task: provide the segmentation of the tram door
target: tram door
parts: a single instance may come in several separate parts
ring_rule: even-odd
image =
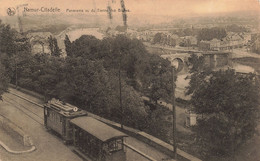
[[[74,130],[74,144],[77,148],[79,145],[79,127],[78,129],[75,125]]]

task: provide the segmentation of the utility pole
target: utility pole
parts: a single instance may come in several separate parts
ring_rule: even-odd
[[[122,91],[121,87],[122,89],[121,80],[121,50],[119,53],[119,92],[120,96],[119,97],[120,101],[120,105],[121,117],[121,129],[123,129],[123,114],[122,99]]]
[[[17,65],[16,56],[15,58],[15,79],[16,77],[15,82],[15,88],[17,89],[18,84],[17,77]]]
[[[172,67],[172,91],[173,89],[172,94],[172,107],[173,123],[173,154],[174,152],[173,157],[173,159],[177,159],[177,138],[176,140],[177,136],[176,123],[176,115],[175,100],[175,83],[174,83],[176,71],[175,72],[175,67]]]

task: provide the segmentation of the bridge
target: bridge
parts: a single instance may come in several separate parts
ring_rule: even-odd
[[[183,74],[188,72],[187,62],[191,54],[197,54],[204,57],[204,64],[212,69],[220,68],[228,66],[228,67],[232,67],[232,54],[231,52],[223,51],[202,51],[196,50],[192,48],[182,48],[174,47],[176,48],[164,46],[156,44],[153,45],[149,43],[144,43],[146,47],[147,50],[151,53],[156,54],[161,56],[162,58],[167,59],[172,62],[173,66],[176,63],[178,63],[179,69],[180,74]]]

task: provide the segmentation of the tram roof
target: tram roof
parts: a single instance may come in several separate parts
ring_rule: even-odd
[[[127,137],[127,135],[113,128],[102,122],[91,117],[85,116],[81,116],[83,117],[79,117],[72,119],[71,118],[71,123],[72,123],[81,128],[90,134],[94,136],[103,142],[105,142],[109,140],[114,138]]]

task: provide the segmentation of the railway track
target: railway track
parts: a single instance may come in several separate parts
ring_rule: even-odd
[[[44,121],[43,117],[39,115],[35,112],[34,112],[30,109],[27,107],[23,105],[18,102],[17,101],[17,100],[11,98],[5,95],[3,96],[3,100],[17,109],[32,119],[36,122],[40,124],[40,125],[44,125],[43,122]]]

